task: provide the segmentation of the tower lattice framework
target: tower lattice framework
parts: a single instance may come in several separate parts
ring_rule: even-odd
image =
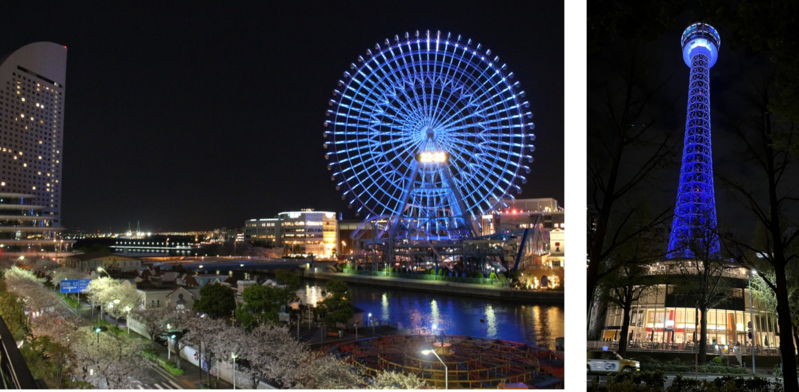
[[[694,23],[683,33],[682,42],[684,62],[691,68],[683,153],[678,192],[673,223],[669,243],[669,253],[671,258],[687,258],[696,257],[699,250],[706,255],[718,256],[720,249],[718,236],[715,232],[717,226],[712,161],[709,70],[716,62],[720,45],[719,35],[712,26],[702,23]]]

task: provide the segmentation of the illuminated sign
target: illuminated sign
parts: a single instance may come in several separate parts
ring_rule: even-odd
[[[448,154],[445,152],[423,152],[416,155],[417,161],[421,163],[444,163],[448,161]]]

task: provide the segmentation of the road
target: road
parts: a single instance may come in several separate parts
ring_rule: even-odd
[[[587,385],[590,386],[594,380],[598,380],[600,385],[606,385],[606,375],[587,375]],[[697,375],[699,380],[712,381],[719,377],[730,376],[731,374],[701,374]],[[670,386],[676,377],[676,373],[666,373],[666,387]],[[776,379],[773,375],[763,374],[758,374],[759,377],[768,379],[770,381],[776,381]],[[694,373],[683,373],[683,378],[695,379]],[[753,376],[750,374],[740,375],[732,375],[733,376],[739,376],[749,378]]]

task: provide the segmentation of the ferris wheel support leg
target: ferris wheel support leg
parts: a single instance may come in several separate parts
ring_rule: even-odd
[[[475,237],[475,233],[474,228],[472,224],[472,220],[468,216],[469,210],[468,212],[463,201],[459,190],[451,174],[448,166],[444,166],[441,171],[444,173],[444,176],[449,184],[452,193],[455,198],[463,220],[464,224],[467,228],[469,232],[470,237]]]
[[[392,242],[399,222],[404,213],[406,207],[409,199],[411,191],[415,182],[416,177],[418,173],[419,165],[417,161],[412,161],[412,170],[411,174],[408,178],[408,183],[405,187],[398,210],[399,214],[396,218],[397,222],[391,226],[388,233],[389,234],[388,238]],[[389,225],[391,222],[391,218],[389,218]]]

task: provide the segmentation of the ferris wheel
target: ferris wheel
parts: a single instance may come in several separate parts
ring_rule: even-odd
[[[403,40],[397,36],[368,50],[345,72],[330,100],[324,132],[326,153],[333,180],[351,207],[371,218],[385,217],[428,233],[449,236],[469,230],[482,214],[501,208],[503,196],[521,192],[520,184],[527,181],[522,172],[529,173],[534,136],[529,105],[512,72],[479,43],[439,33],[420,36],[418,30],[413,38],[407,32]]]

